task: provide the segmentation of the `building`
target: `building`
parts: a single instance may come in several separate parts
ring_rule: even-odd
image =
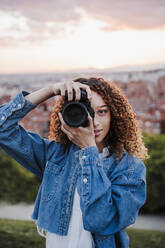
[[[121,88],[123,92],[127,97],[133,109],[136,114],[139,125],[142,130],[152,134],[156,134],[158,133],[165,134],[165,76],[161,76],[155,83],[151,83],[147,81],[143,80],[132,80],[131,77],[129,82],[123,82],[119,80],[114,82]],[[19,122],[24,126],[25,129],[34,132],[36,132],[42,136],[42,137],[46,138],[48,137],[51,113],[55,104],[57,98],[54,97],[40,104],[33,110],[23,119]],[[9,102],[13,94],[11,86],[11,95],[8,87],[8,93],[0,96],[0,105],[4,104],[5,102]]]

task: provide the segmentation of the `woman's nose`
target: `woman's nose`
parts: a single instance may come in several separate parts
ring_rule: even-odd
[[[93,119],[93,124],[95,128],[99,123],[97,116],[95,114],[95,117]]]

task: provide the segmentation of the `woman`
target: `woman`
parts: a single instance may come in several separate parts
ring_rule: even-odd
[[[93,78],[78,78],[70,83],[57,83],[51,87],[46,87],[30,94],[26,92],[22,92],[15,97],[12,101],[0,108],[0,145],[6,152],[26,168],[37,176],[42,179],[41,185],[37,196],[33,213],[31,217],[35,220],[39,232],[46,237],[46,248],[85,248],[91,248],[95,247],[102,248],[113,248],[120,247],[125,248],[129,247],[129,239],[124,229],[135,222],[137,216],[139,211],[146,199],[146,180],[145,167],[142,160],[147,158],[147,150],[143,143],[141,134],[137,124],[136,117],[130,105],[125,97],[116,85],[101,78],[91,77]],[[18,123],[25,115],[39,104],[54,95],[61,95],[57,101],[51,117],[49,140],[43,139],[37,134],[25,131]],[[68,93],[68,101],[73,100],[73,88],[76,94],[76,101],[80,101],[80,89],[85,89],[95,115],[93,119],[88,113],[88,126],[72,127],[66,124],[63,119],[61,113],[64,107],[65,91]]]

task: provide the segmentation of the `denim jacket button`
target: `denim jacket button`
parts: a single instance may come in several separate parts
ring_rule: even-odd
[[[132,217],[130,217],[131,224],[132,223],[134,222],[134,218]]]
[[[85,159],[87,157],[84,155],[83,154],[82,159]]]
[[[18,104],[18,108],[21,108],[21,104]]]
[[[87,183],[87,178],[84,178],[83,181],[85,183]]]
[[[5,116],[2,116],[1,119],[2,121],[5,120]]]

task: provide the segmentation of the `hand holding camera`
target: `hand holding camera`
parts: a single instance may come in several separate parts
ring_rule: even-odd
[[[74,90],[75,92],[75,101],[79,101],[81,97],[81,95],[80,88],[86,90],[87,94],[87,97],[90,101],[91,99],[91,92],[90,87],[86,84],[84,82],[84,84],[77,82],[69,82],[67,83],[57,83],[52,86],[52,90],[55,96],[56,95],[60,95],[65,97],[66,93],[65,93],[67,90],[68,97],[68,101],[72,101],[74,96]]]
[[[89,86],[84,84],[78,83],[74,82],[76,83],[62,84],[58,84],[56,90],[55,89],[55,94],[59,94],[65,96],[65,100],[64,107],[62,114],[64,120],[69,126],[73,127],[77,127],[81,126],[86,127],[88,126],[88,112],[93,119],[94,117],[94,111],[91,107],[91,105],[89,99],[91,99],[91,92]]]
[[[91,96],[91,92],[89,86],[84,84],[78,83],[74,82],[76,83],[69,84],[70,85],[72,90],[72,94],[70,93],[71,91],[68,92],[68,84],[67,84],[59,85],[62,87],[57,89],[55,94],[59,93],[65,97],[65,101],[64,106],[62,113],[63,114],[59,113],[59,117],[61,122],[61,129],[68,137],[71,141],[82,149],[83,148],[89,146],[96,146],[95,140],[94,129],[93,125],[94,111],[91,106],[91,104],[89,100],[89,96]],[[79,92],[78,96],[76,96],[77,92]]]

